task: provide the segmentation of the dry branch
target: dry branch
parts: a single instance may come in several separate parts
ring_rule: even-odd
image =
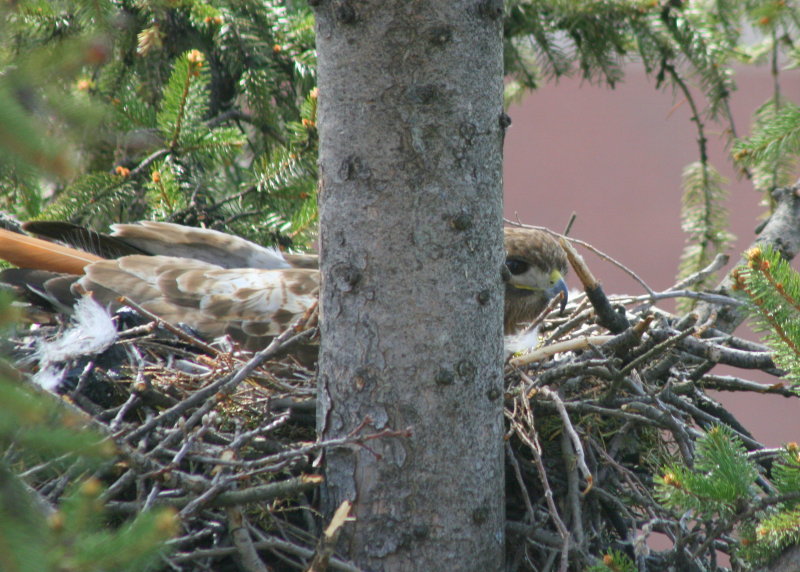
[[[767,348],[697,322],[696,317],[677,318],[655,306],[661,298],[684,293],[676,288],[662,294],[645,288],[645,293],[590,300],[577,295],[561,316],[552,311],[541,325],[544,345],[510,360],[506,372],[507,465],[509,474],[507,516],[509,571],[585,569],[610,549],[626,552],[642,568],[660,570],[677,562],[688,568],[708,567],[718,553],[735,549],[732,525],[698,523],[688,532],[685,521],[658,504],[652,481],[664,465],[679,459],[692,464],[697,437],[716,424],[726,424],[737,433],[755,461],[769,468],[777,453],[762,446],[704,389],[796,396],[781,380],[764,384],[746,379],[753,369],[779,376]],[[175,551],[165,558],[176,569],[213,569],[234,564],[245,570],[358,570],[336,555],[336,537],[346,519],[345,508],[324,532],[318,509],[319,466],[325,447],[368,447],[370,439],[407,438],[407,429],[368,433],[368,418],[351,435],[329,442],[318,442],[314,432],[315,373],[293,359],[293,350],[313,337],[314,330],[289,330],[256,355],[195,343],[187,333],[174,329],[130,327],[106,353],[69,364],[76,373],[62,388],[72,403],[66,403],[116,445],[120,455],[114,469],[100,475],[107,486],[102,498],[110,515],[122,521],[149,507],[170,506],[180,510],[185,534],[171,543]],[[39,497],[51,504],[77,474],[45,479],[47,464],[29,468],[23,475]],[[31,338],[55,333],[46,325],[16,340],[21,364],[30,356]],[[647,537],[658,531],[674,542],[663,550],[645,549]],[[577,256],[573,265],[591,290],[597,283],[586,262]],[[740,376],[718,375],[709,369],[719,362],[741,369]],[[729,296],[697,294],[721,308],[737,305]]]

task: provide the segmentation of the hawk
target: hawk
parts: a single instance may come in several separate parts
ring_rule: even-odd
[[[20,268],[3,271],[0,280],[19,287],[62,310],[74,302],[76,292],[90,291],[99,302],[114,306],[121,295],[170,323],[187,325],[208,340],[227,335],[248,350],[263,348],[292,322],[314,305],[318,297],[319,279],[316,256],[283,253],[222,232],[163,222],[143,221],[138,223],[113,225],[111,234],[100,234],[68,223],[54,222],[31,222],[22,226],[30,233],[81,246],[84,250],[0,229],[0,257]],[[568,298],[563,276],[567,270],[566,256],[558,243],[545,232],[526,228],[505,228],[506,265],[503,275],[505,281],[504,330],[507,335],[517,333],[538,316],[554,296],[562,293],[562,311]]]

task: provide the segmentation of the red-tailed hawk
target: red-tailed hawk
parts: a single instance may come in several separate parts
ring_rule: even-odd
[[[70,305],[77,284],[102,303],[114,305],[118,296],[124,296],[167,321],[187,325],[209,340],[227,334],[248,349],[260,349],[317,301],[319,282],[316,257],[307,255],[284,255],[275,249],[262,247],[238,237],[212,230],[187,227],[171,223],[146,221],[135,224],[114,224],[110,235],[99,234],[65,223],[34,222],[23,226],[29,232],[84,246],[96,254],[8,231],[0,231],[0,257],[25,270],[5,270],[1,280],[24,288],[58,306]],[[515,333],[536,318],[553,296],[563,293],[562,308],[566,301],[567,289],[562,277],[567,271],[566,257],[557,243],[545,232],[524,228],[505,228],[506,263],[505,334]]]

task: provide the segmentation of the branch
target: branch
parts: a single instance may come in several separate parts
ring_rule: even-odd
[[[266,503],[280,497],[293,495],[316,488],[324,481],[320,475],[305,475],[298,477],[265,485],[256,486],[246,489],[221,492],[203,506],[228,507],[251,503]],[[134,514],[142,511],[141,503],[137,501],[130,501],[126,502],[109,502],[106,506],[111,514]],[[185,507],[198,497],[193,494],[184,496],[157,499],[152,506],[169,506],[177,508]]]
[[[746,251],[757,245],[769,245],[781,252],[782,256],[788,261],[792,260],[800,250],[800,180],[794,186],[773,191],[772,196],[776,203],[775,209],[768,221],[763,225],[756,239]],[[715,327],[730,334],[746,319],[748,315],[744,307],[721,306],[703,301],[696,310],[703,320],[714,312],[718,312]],[[726,276],[713,292],[729,297],[734,281],[730,276]],[[742,258],[737,265],[746,264],[746,260]]]
[[[595,310],[599,324],[616,334],[621,333],[630,326],[625,317],[613,309],[599,282],[595,278],[582,258],[566,239],[561,238],[559,242],[566,253],[569,261],[584,286],[588,298]]]

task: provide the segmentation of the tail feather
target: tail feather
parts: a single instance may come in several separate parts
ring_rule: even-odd
[[[9,231],[0,228],[0,258],[9,262],[21,268],[27,268],[79,275],[84,274],[84,266],[104,259],[98,256],[75,249],[32,237]]]
[[[71,310],[79,296],[72,291],[72,286],[81,277],[34,269],[9,268],[0,271],[0,282],[11,287],[20,298],[39,308],[49,312],[71,313]]]
[[[91,253],[104,258],[117,258],[128,255],[148,253],[129,244],[118,238],[102,233],[97,232],[75,224],[63,221],[29,221],[22,224],[23,229],[28,233],[44,239],[53,241]]]

